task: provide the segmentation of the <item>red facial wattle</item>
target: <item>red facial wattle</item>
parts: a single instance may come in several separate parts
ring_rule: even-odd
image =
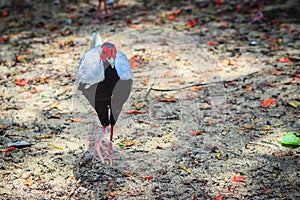
[[[115,59],[116,57],[116,47],[114,46],[111,48],[108,47],[104,45],[102,47],[102,52],[100,56],[102,61],[105,62],[107,58],[108,59],[112,58]]]

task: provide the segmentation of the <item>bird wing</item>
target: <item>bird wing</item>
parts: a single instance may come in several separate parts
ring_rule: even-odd
[[[92,39],[91,48],[92,46],[92,48],[100,45],[100,47],[103,43],[99,34],[95,32],[93,32]]]
[[[92,85],[99,82],[103,81],[105,77],[104,76],[104,68],[103,63],[100,58],[100,56],[102,49],[100,45],[97,46],[91,49],[85,54],[83,56],[80,62],[79,68],[78,69],[76,81],[77,84],[86,84],[85,89],[89,88]]]
[[[125,54],[118,50],[117,51],[115,62],[115,66],[117,73],[121,80],[131,80],[133,79],[131,66]]]
[[[128,98],[130,94],[133,82],[133,80],[131,79],[129,80],[119,80],[115,86],[112,94],[111,103],[111,110],[115,120],[117,120],[124,104]]]

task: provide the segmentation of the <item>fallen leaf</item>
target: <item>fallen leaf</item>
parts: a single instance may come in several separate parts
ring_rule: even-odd
[[[61,103],[57,102],[55,103],[50,106],[50,110],[57,109],[59,104]]]
[[[48,145],[58,149],[60,150],[64,150],[64,148],[60,146],[52,144],[53,143],[48,143]]]
[[[114,191],[115,192],[112,191],[108,193],[110,194],[109,195],[112,197],[117,197],[118,196],[118,192]]]
[[[287,102],[287,104],[294,108],[297,108],[299,106],[294,102]]]
[[[51,138],[55,135],[53,133],[49,133],[51,134],[47,134],[42,136],[35,136],[36,139],[44,139]]]
[[[249,86],[248,86],[244,89],[248,92],[249,92],[253,91],[253,87]]]
[[[172,97],[162,98],[158,98],[160,97],[155,98],[156,101],[161,102],[172,102],[173,103],[177,101],[177,99],[175,97],[171,96]]]
[[[33,185],[35,181],[30,179],[26,179],[24,182],[25,187],[26,186],[30,186]]]
[[[281,57],[281,59],[280,57],[278,61],[283,63],[290,62],[292,61],[288,58],[286,57]]]
[[[127,114],[146,114],[146,111],[133,110],[129,110],[124,112]]]
[[[193,91],[198,92],[200,91],[200,87],[196,86],[197,87],[192,87],[192,89]]]
[[[218,43],[215,41],[207,41],[207,44],[210,45],[216,45]]]
[[[216,5],[218,5],[219,6],[224,4],[223,0],[216,0]]]
[[[193,131],[189,133],[191,134],[189,135],[193,136],[202,135],[203,132],[199,131]]]
[[[169,16],[169,18],[170,21],[175,21],[176,19],[177,18],[173,15]]]
[[[146,180],[152,180],[153,178],[153,176],[139,176],[139,178]]]
[[[32,94],[33,94],[37,93],[37,89],[35,87],[31,89],[28,91]]]
[[[243,176],[233,176],[232,180],[234,181],[232,182],[245,182],[245,177]]]
[[[123,144],[127,147],[133,146],[133,145],[137,143],[134,141],[130,141],[132,142],[122,142],[122,144]]]
[[[27,81],[24,79],[17,79],[16,78],[15,83],[20,86],[24,86],[27,85],[28,81]]]
[[[271,98],[269,99],[267,99],[262,102],[261,107],[266,108],[272,106],[270,105],[275,105],[276,104],[276,100]]]
[[[272,71],[271,74],[274,75],[278,76],[283,74],[285,72],[283,71]]]
[[[222,195],[220,195],[216,197],[216,200],[222,200]]]
[[[300,78],[300,74],[292,74],[290,75],[298,78]]]
[[[8,152],[16,150],[16,148],[12,146],[11,146],[1,151],[7,153]]]
[[[85,120],[81,117],[76,117],[72,119],[72,122],[83,122]]]
[[[173,14],[177,15],[181,13],[181,11],[182,10],[178,9],[174,11],[173,10]]]
[[[186,26],[190,27],[194,27],[196,25],[196,21],[194,19],[190,19],[188,24]]]
[[[130,196],[136,197],[138,195],[135,193],[133,193],[129,191],[126,193]]]

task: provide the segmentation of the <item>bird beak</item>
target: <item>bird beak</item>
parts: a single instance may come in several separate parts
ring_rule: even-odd
[[[113,69],[115,65],[115,62],[114,58],[106,58],[107,61],[111,66]]]

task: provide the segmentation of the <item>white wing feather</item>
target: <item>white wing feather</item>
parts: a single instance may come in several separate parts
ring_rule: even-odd
[[[121,80],[131,80],[133,79],[131,66],[125,54],[118,50],[117,51],[115,62],[115,66],[117,73]]]
[[[82,83],[83,84],[87,84],[84,89],[88,89],[91,85],[95,84],[104,80],[104,67],[102,62],[100,58],[100,55],[102,50],[101,46],[98,45],[87,52],[82,58],[78,69],[76,83],[78,84]]]
[[[92,43],[93,41],[92,45],[93,43],[92,47],[95,47],[99,45],[102,45],[103,43],[99,34],[95,32],[93,32],[93,36]]]

